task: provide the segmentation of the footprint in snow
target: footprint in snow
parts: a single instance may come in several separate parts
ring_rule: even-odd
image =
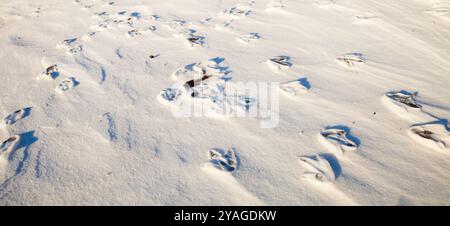
[[[189,80],[183,83],[178,83],[169,88],[164,89],[159,96],[160,99],[164,104],[169,103],[174,103],[181,99],[187,101],[196,99],[206,101],[212,101],[213,103],[217,103],[216,97],[223,95],[223,91],[219,88],[223,87],[225,81],[219,78],[211,76],[206,75],[201,78]]]
[[[205,37],[195,35],[191,35],[191,36],[187,38],[187,40],[186,44],[188,47],[203,46],[203,45],[205,42]]]
[[[142,35],[142,32],[137,29],[133,29],[127,32],[130,37],[134,37]]]
[[[319,154],[312,156],[299,156],[299,162],[306,168],[306,172],[303,173],[302,178],[313,181],[325,183],[332,183],[339,177],[341,169],[338,161],[333,155],[327,154]]]
[[[176,70],[172,75],[173,79],[180,81],[185,81],[184,83],[175,85],[162,91],[159,96],[163,102],[174,102],[181,96],[189,95],[187,96],[198,98],[207,98],[212,96],[214,91],[218,91],[216,88],[218,84],[222,84],[226,76],[230,71],[228,67],[220,65],[225,59],[217,57],[213,59],[187,65],[184,67]]]
[[[60,75],[60,73],[57,64],[53,64],[55,65],[48,66],[45,70],[45,71],[41,73],[41,77],[42,77],[54,80],[55,79]]]
[[[283,70],[289,69],[293,64],[289,61],[291,60],[289,56],[276,56],[278,57],[274,57],[268,60],[267,63],[270,68],[276,72]]]
[[[104,11],[100,11],[102,12],[96,12],[91,16],[95,19],[107,19],[113,17],[111,16],[110,15],[110,14]]]
[[[219,116],[219,117],[231,115],[235,113],[246,115],[249,113],[255,113],[249,110],[257,106],[257,98],[250,95],[238,85],[227,83],[231,78],[226,75],[231,72],[228,67],[220,65],[225,60],[220,57],[188,65],[176,71],[172,76],[178,82],[169,88],[164,89],[157,97],[164,104],[171,104],[180,116],[187,116],[193,113],[189,110],[191,105],[201,106],[201,112],[196,112],[204,116]]]
[[[300,95],[301,93],[305,93],[312,87],[307,79],[308,78],[301,78],[296,80],[283,83],[280,84],[280,90],[281,90],[283,94],[287,94],[288,96],[293,97]]]
[[[357,150],[359,145],[359,140],[356,138],[350,135],[350,128],[343,126],[334,126],[332,127],[328,127],[324,129],[319,133],[318,138],[319,140],[324,146],[340,156],[348,152],[353,152]]]
[[[401,91],[394,91],[386,93],[383,97],[382,101],[386,106],[390,110],[400,117],[407,120],[415,122],[420,121],[428,120],[431,118],[427,114],[422,111],[422,106],[416,102],[416,98],[419,94],[416,92],[411,92],[403,90]]]
[[[231,20],[227,20],[224,22],[218,23],[215,25],[215,29],[219,31],[233,31],[237,29],[234,25],[234,19],[229,19]]]
[[[411,126],[407,131],[407,134],[414,140],[424,146],[439,152],[450,154],[450,134],[447,128],[447,122],[444,123],[440,122],[433,122],[435,123],[430,123]]]
[[[211,164],[218,169],[219,169],[226,172],[231,172],[235,171],[238,167],[238,159],[236,155],[236,152],[234,147],[227,149],[226,151],[221,149],[215,148],[209,150],[208,153],[208,157],[210,161]]]
[[[6,181],[13,177],[23,174],[25,166],[27,167],[26,161],[28,161],[30,154],[28,150],[29,146],[38,140],[38,138],[34,136],[34,131],[30,131],[28,132],[12,136],[1,143],[0,144],[0,186],[4,186]],[[18,152],[19,149],[22,149],[22,151]]]
[[[252,12],[249,6],[247,5],[241,4],[239,4],[226,10],[220,13],[220,16],[232,18],[239,18],[247,16],[249,16],[251,13]]]
[[[105,7],[112,6],[116,3],[114,1],[110,1],[106,3],[101,5],[101,7]]]
[[[81,39],[84,41],[90,41],[94,35],[96,35],[97,32],[89,32],[85,34],[84,34]]]
[[[241,37],[238,37],[237,40],[245,44],[247,44],[255,41],[260,39],[262,37],[257,33],[250,33],[246,35]]]
[[[104,31],[109,28],[112,21],[109,19],[105,19],[107,20],[104,20],[98,24],[90,25],[91,29],[94,29],[95,32],[99,32]]]
[[[166,103],[175,102],[178,98],[178,97],[182,96],[182,94],[186,91],[182,89],[177,87],[170,87],[161,91],[160,95],[158,96],[160,99],[162,103]]]
[[[77,54],[82,52],[83,51],[83,47],[79,42],[77,38],[71,38],[69,39],[64,40],[59,44],[57,45],[57,49],[58,48],[66,49],[68,53],[73,54]]]
[[[20,109],[12,113],[5,117],[2,123],[2,124],[7,125],[12,125],[16,123],[16,122],[29,116],[31,112],[32,108],[31,107],[27,107],[27,108]]]
[[[239,159],[234,148],[231,148],[226,151],[221,149],[215,149],[217,148],[208,150],[208,157],[209,161],[201,166],[201,170],[209,177],[213,179],[213,183],[217,185],[219,189],[223,190],[223,192],[231,194],[229,197],[235,205],[264,205],[263,201],[259,200],[257,196],[250,192],[235,178],[234,173],[240,166]]]
[[[70,77],[66,79],[64,79],[58,86],[54,89],[59,92],[64,92],[69,90],[78,85],[79,85],[79,83],[76,79],[75,77]]]
[[[8,159],[7,157],[10,153],[16,149],[18,144],[20,140],[20,136],[19,135],[15,135],[7,139],[0,144],[0,161],[3,161]],[[1,162],[0,164],[2,164]]]
[[[418,94],[417,92],[399,91],[392,91],[394,92],[389,92],[385,94],[385,97],[389,100],[394,103],[398,106],[406,110],[419,109],[423,107],[419,104],[418,104],[415,98]]]
[[[177,38],[181,38],[185,39],[185,43],[187,47],[203,46],[205,42],[205,37],[198,35],[196,35],[197,31],[198,30],[188,28],[187,26],[187,22],[183,20],[171,20],[166,26],[171,30],[175,32],[173,35]]]
[[[229,67],[220,64],[225,60],[222,58],[218,57],[212,59],[187,65],[182,68],[176,70],[172,75],[173,78],[177,80],[181,80],[185,81],[191,79],[197,79],[202,78],[205,76],[213,76],[221,78],[225,78],[227,74],[231,72]]]
[[[354,65],[359,64],[367,62],[367,57],[360,53],[349,53],[338,57],[336,59],[338,62],[346,66],[351,67],[356,66]]]

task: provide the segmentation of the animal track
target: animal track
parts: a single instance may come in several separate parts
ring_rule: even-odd
[[[201,36],[197,36],[193,35],[192,36],[187,38],[188,43],[187,44],[192,47],[193,46],[202,46],[204,43],[205,38]]]
[[[417,92],[412,93],[405,91],[401,91],[397,92],[395,91],[393,92],[387,92],[385,96],[396,103],[397,104],[401,104],[398,106],[401,106],[405,108],[406,109],[421,109],[422,107],[421,105],[417,104],[417,102],[415,99],[416,95],[417,97]]]
[[[173,20],[167,25],[171,30],[175,32],[174,36],[177,37],[185,39],[187,47],[203,46],[205,42],[205,37],[197,35],[196,36],[197,31],[193,29],[189,29],[186,25],[186,21],[182,20]]]
[[[307,170],[302,176],[303,178],[311,180],[320,182],[331,183],[335,181],[338,176],[332,166],[328,159],[322,154],[317,154],[319,155],[309,156],[303,156],[299,157],[300,164],[301,163]]]
[[[160,97],[165,101],[172,102],[176,101],[180,96],[186,96],[194,98],[208,99],[212,97],[213,103],[217,98],[214,97],[222,92],[219,88],[223,85],[225,76],[230,72],[228,67],[222,66],[219,64],[224,60],[220,58],[216,58],[211,60],[201,62],[188,65],[183,68],[179,69],[172,74],[173,78],[180,81],[187,81],[165,89],[160,93]]]
[[[214,59],[195,63],[188,65],[183,68],[176,70],[173,74],[174,79],[182,80],[186,80],[191,78],[194,79],[199,79],[205,76],[215,76],[220,78],[224,78],[230,72],[229,67],[219,65],[224,61],[220,58],[216,58]]]
[[[268,66],[275,71],[285,70],[290,68],[291,66],[292,68],[292,64],[290,61],[290,57],[288,56],[278,56],[273,58],[272,58],[267,61]]]
[[[235,148],[230,148],[226,151],[225,151],[221,149],[210,149],[208,153],[208,157],[213,166],[223,171],[229,172],[233,172],[234,171],[238,168],[238,160],[235,152]]]
[[[15,135],[2,142],[0,145],[0,185],[2,185],[6,176],[6,170],[11,153],[13,153],[17,148],[20,141],[20,137],[19,135]]]
[[[411,127],[407,130],[407,134],[414,140],[423,145],[434,150],[445,153],[450,153],[450,136],[446,126],[440,123],[430,123],[428,124],[416,125]]]
[[[57,78],[60,74],[59,69],[58,71],[58,67],[55,63],[54,65],[52,65],[48,67],[47,67],[45,71],[41,73],[41,75],[47,78],[53,79],[53,80]]]
[[[64,48],[69,52],[67,53],[76,54],[81,53],[83,49],[83,46],[80,44],[79,43],[77,38],[70,38],[72,39],[67,39],[62,41],[61,43],[56,46],[59,48]]]
[[[76,77],[70,77],[66,79],[65,79],[56,87],[56,91],[60,92],[64,92],[69,90],[78,85],[80,83],[74,78]]]
[[[111,113],[108,112],[104,114],[103,113],[101,121],[99,122],[106,123],[106,127],[108,134],[109,140],[112,141],[116,141],[118,138],[117,131],[117,127],[116,122],[112,116]]]
[[[324,129],[320,132],[319,137],[320,142],[333,151],[338,155],[342,155],[346,153],[347,152],[351,152],[356,151],[358,147],[357,143],[354,138],[350,140],[349,130],[347,127],[343,127],[339,126],[337,127],[329,127],[325,129]]]
[[[360,63],[364,63],[368,60],[366,58],[363,54],[359,53],[347,53],[349,54],[345,54],[335,59],[338,61],[350,67],[355,66],[355,65]]]
[[[235,18],[239,18],[243,16],[248,16],[252,12],[248,6],[241,4],[239,4],[235,6],[226,10],[221,13],[221,16]]]
[[[150,31],[152,32],[156,31],[156,27],[155,26],[152,26],[148,27],[144,29],[133,29],[129,31],[128,30],[128,35],[132,37],[138,36],[142,35],[142,34]]]
[[[182,90],[178,89],[180,88],[172,87],[174,88],[167,88],[163,90],[160,94],[160,96],[163,100],[168,102],[172,102],[176,101],[178,97],[182,95]]]
[[[250,34],[240,37],[238,37],[237,40],[241,42],[246,44],[260,39],[261,38],[259,34],[257,33],[248,33]]]
[[[184,107],[194,104],[201,106],[203,112],[196,112],[204,115],[225,116],[235,112],[248,113],[253,106],[257,106],[257,99],[245,93],[246,90],[242,90],[242,87],[231,84],[226,82],[232,78],[226,76],[230,71],[228,67],[219,65],[225,60],[221,58],[215,58],[210,60],[188,65],[183,68],[179,69],[173,74],[173,78],[181,82],[163,90],[157,98],[164,104],[173,103],[180,109],[182,114],[189,113],[185,111]]]
[[[280,84],[280,90],[287,94],[291,96],[296,96],[300,94],[301,93],[306,93],[310,88],[311,87],[309,82],[308,82],[307,78],[302,78],[296,80],[283,83]]]
[[[221,31],[231,31],[236,30],[236,29],[233,24],[234,24],[234,20],[232,19],[226,21],[225,22],[219,23],[215,25],[215,29]]]
[[[1,157],[5,157],[8,154],[15,149],[20,140],[20,136],[18,135],[14,135],[16,136],[13,136],[4,141],[0,144],[0,155]]]
[[[85,34],[84,34],[81,39],[85,41],[87,41],[91,40],[94,35],[96,35],[96,32],[89,32]]]
[[[2,142],[0,145],[0,186],[3,187],[8,180],[23,173],[24,169],[27,166],[26,162],[29,158],[30,153],[29,153],[28,149],[30,145],[37,141],[37,139],[34,135],[34,131],[30,131],[22,134],[15,135]],[[19,149],[24,149],[20,152],[18,152]]]
[[[417,92],[412,93],[407,91],[401,90],[403,91],[395,91],[389,92],[384,95],[382,99],[383,102],[388,108],[390,110],[396,114],[400,117],[412,121],[422,121],[426,119],[426,114],[422,112],[422,105],[418,104],[415,98],[417,96]]]
[[[12,125],[16,123],[18,121],[29,116],[32,108],[31,107],[27,107],[16,111],[9,115],[5,118],[3,123],[6,125]]]
[[[128,35],[132,37],[138,36],[143,34],[139,31],[140,30],[134,29],[129,31],[128,30]]]

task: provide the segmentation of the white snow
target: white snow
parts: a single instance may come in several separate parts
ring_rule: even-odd
[[[0,205],[450,205],[450,144],[448,122],[450,109],[450,0],[225,0],[0,0]],[[251,93],[238,93],[232,89],[240,82],[281,84],[275,91],[286,95],[275,95],[280,107],[271,110],[279,115],[279,123],[273,128],[261,128],[261,118],[239,117],[260,108],[263,102]],[[172,107],[178,98],[186,104],[201,103],[227,117],[175,117]],[[232,150],[234,158],[231,162],[224,155],[212,158],[209,150]],[[321,132],[331,128],[347,131],[344,135],[320,136]],[[213,160],[231,164],[233,170],[214,166]],[[234,101],[237,105],[228,109],[226,104]],[[302,164],[306,158],[311,164]]]

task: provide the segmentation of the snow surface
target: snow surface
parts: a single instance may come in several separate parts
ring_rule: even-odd
[[[117,0],[0,0],[0,143],[0,205],[346,205],[450,205],[450,147],[447,120],[450,116],[450,1],[437,0]],[[231,71],[225,75],[236,81],[277,82],[281,84],[279,99],[279,126],[272,128],[261,128],[259,120],[252,118],[174,117],[160,92],[174,85],[174,73],[184,66],[212,59],[223,59],[221,63]],[[330,128],[346,132],[326,138],[320,132]],[[286,67],[269,60],[278,56],[288,56]],[[351,150],[335,156],[336,150],[349,140]],[[213,159],[210,149],[220,150]],[[217,81],[208,84],[220,85]]]

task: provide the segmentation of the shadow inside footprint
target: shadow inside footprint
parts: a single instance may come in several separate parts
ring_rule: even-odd
[[[220,57],[216,57],[209,60],[216,62],[214,63],[219,64],[225,61],[225,58]]]
[[[320,153],[320,154],[309,156],[300,156],[299,159],[300,163],[307,169],[302,176],[303,178],[321,182],[329,183],[333,183],[340,175],[342,170],[340,165],[337,159],[331,154]]]
[[[52,65],[46,68],[45,72],[43,72],[43,74],[50,78],[54,80],[58,77],[59,77],[60,73],[58,69],[58,67],[55,63],[55,65]]]
[[[32,107],[27,107],[16,111],[13,113],[9,115],[5,118],[5,122],[7,125],[11,125],[22,119],[26,118],[27,117],[31,114]]]
[[[321,153],[320,155],[328,161],[334,173],[336,178],[337,178],[341,175],[342,171],[341,165],[340,164],[338,160],[333,154],[325,153]]]
[[[413,126],[422,126],[426,125],[437,124],[442,125],[449,133],[450,131],[450,127],[448,125],[448,121],[449,120],[440,118],[436,121],[435,121],[424,123],[419,123],[411,125]]]
[[[302,78],[298,79],[298,82],[307,89],[310,89],[311,87],[311,85],[307,78],[305,77],[306,78]]]
[[[331,126],[325,127],[325,130],[335,129],[344,131],[345,133],[346,138],[355,143],[358,148],[361,144],[361,141],[356,137],[351,134],[350,129],[349,127],[342,125],[334,125],[336,126]]]

